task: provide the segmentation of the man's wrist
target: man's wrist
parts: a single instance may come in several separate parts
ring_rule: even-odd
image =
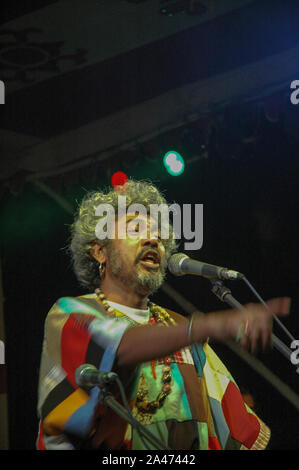
[[[188,325],[188,340],[189,344],[192,344],[198,342],[205,342],[208,338],[210,335],[211,337],[207,321],[205,315],[201,314],[195,312],[190,318]]]

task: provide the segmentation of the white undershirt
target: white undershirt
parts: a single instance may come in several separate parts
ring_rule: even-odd
[[[135,321],[142,324],[147,324],[149,320],[150,316],[150,309],[148,308],[144,310],[142,309],[138,309],[130,307],[114,302],[107,300],[108,303],[111,307],[116,309],[123,313],[130,318]]]

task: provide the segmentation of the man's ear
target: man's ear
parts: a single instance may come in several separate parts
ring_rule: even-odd
[[[101,246],[96,242],[95,241],[92,245],[90,252],[91,255],[100,263],[105,263],[107,259],[106,251],[105,247]]]

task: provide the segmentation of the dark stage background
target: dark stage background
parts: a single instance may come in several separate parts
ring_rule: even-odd
[[[295,338],[299,338],[298,311],[299,305],[298,280],[298,197],[299,107],[290,102],[290,80],[275,89],[264,87],[258,94],[218,104],[215,110],[211,99],[209,111],[173,129],[157,131],[155,136],[139,141],[130,150],[120,148],[103,162],[95,159],[87,165],[38,178],[53,192],[48,194],[29,177],[37,173],[13,161],[14,173],[7,175],[11,156],[3,143],[6,177],[2,179],[1,194],[0,236],[5,329],[6,367],[10,449],[34,449],[38,425],[36,410],[37,400],[37,383],[45,317],[54,302],[61,296],[81,294],[65,250],[73,217],[52,194],[57,195],[73,210],[87,190],[110,185],[113,171],[122,170],[135,179],[150,179],[164,192],[169,202],[192,204],[203,203],[203,248],[197,252],[188,252],[190,256],[209,263],[230,267],[244,273],[264,299],[286,295],[292,298],[291,314],[283,321]],[[58,135],[67,140],[67,132],[89,122],[123,111],[184,84],[204,79],[298,46],[298,14],[290,2],[263,2],[252,2],[237,12],[222,14],[215,20],[159,40],[92,65],[86,64],[79,70],[68,71],[8,93],[4,107],[2,129],[26,134],[46,141]],[[241,389],[253,395],[257,412],[273,431],[269,449],[298,449],[298,410],[263,378],[223,344],[213,344],[214,349],[231,371]],[[207,280],[192,276],[177,278],[169,274],[166,281],[202,311],[223,309],[224,305],[212,294]],[[298,394],[298,376],[294,367],[274,349],[256,356],[287,385]],[[169,149],[177,149],[185,158],[186,166],[183,175],[174,177],[165,172],[162,162],[163,153]],[[243,303],[255,300],[245,284],[229,284],[235,297]],[[175,301],[161,291],[153,296],[156,302],[185,314]],[[202,67],[193,68],[197,36],[202,39]],[[290,347],[290,340],[274,322],[274,332]],[[8,8],[6,21],[24,15],[24,11],[13,15]],[[53,146],[53,169],[66,162],[58,161]],[[165,64],[176,65],[177,74],[169,74]],[[227,93],[233,97],[233,81],[227,81]],[[215,47],[230,37],[223,51]],[[210,55],[207,41],[211,41],[214,54]],[[41,171],[44,156],[40,153]],[[145,57],[148,73],[144,72]],[[79,87],[84,80],[84,90]],[[266,21],[270,14],[271,24]]]

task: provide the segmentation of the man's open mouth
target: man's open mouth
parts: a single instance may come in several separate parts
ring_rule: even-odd
[[[139,261],[144,265],[147,267],[154,268],[158,268],[160,265],[160,257],[156,252],[152,250],[148,250],[142,255]]]

